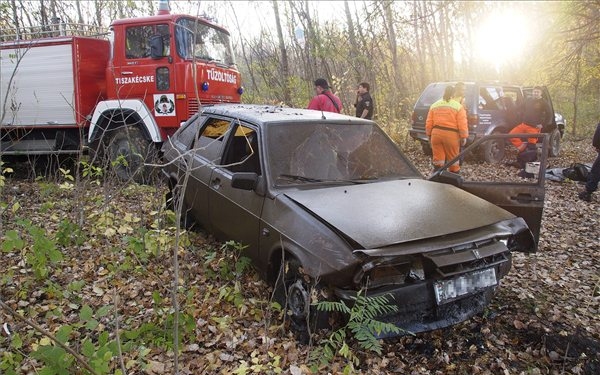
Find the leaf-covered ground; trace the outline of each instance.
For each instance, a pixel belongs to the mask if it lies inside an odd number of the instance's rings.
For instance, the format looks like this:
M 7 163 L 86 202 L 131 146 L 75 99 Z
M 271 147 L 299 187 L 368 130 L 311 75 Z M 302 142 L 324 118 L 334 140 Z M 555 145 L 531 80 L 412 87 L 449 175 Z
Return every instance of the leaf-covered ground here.
M 34 181 L 30 178 L 8 177 L 0 198 L 2 254 L 0 281 L 0 301 L 7 306 L 0 309 L 0 374 L 37 374 L 46 366 L 46 373 L 84 374 L 81 364 L 32 326 L 33 322 L 76 352 L 98 373 L 157 374 L 172 373 L 176 361 L 181 374 L 280 374 L 341 373 L 348 363 L 339 358 L 311 373 L 309 355 L 315 346 L 301 345 L 285 330 L 276 307 L 270 303 L 270 289 L 253 271 L 245 271 L 234 245 L 219 244 L 199 231 L 177 235 L 172 217 L 164 212 L 164 187 L 121 186 L 113 183 L 97 184 L 87 179 L 71 181 L 72 172 L 58 171 L 48 180 Z M 361 352 L 357 345 L 351 346 L 360 359 L 356 374 L 600 374 L 600 196 L 589 203 L 579 201 L 576 195 L 581 186 L 573 182 L 548 182 L 539 253 L 531 256 L 515 254 L 510 274 L 503 279 L 494 300 L 482 314 L 452 328 L 384 341 L 383 355 Z M 591 162 L 596 155 L 587 141 L 565 143 L 561 156 L 550 160 L 550 167 L 565 167 L 576 161 Z M 173 313 L 174 247 L 178 255 L 181 355 L 173 355 Z M 408 144 L 408 153 L 423 172 L 428 170 L 428 159 L 422 156 L 414 144 Z M 10 315 L 12 310 L 30 322 Z

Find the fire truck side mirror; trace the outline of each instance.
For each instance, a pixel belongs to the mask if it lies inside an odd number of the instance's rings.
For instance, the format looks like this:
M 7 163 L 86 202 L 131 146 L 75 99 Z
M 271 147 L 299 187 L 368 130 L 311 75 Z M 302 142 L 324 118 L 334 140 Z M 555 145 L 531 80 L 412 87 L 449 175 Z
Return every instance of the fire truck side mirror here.
M 150 37 L 149 41 L 150 49 L 150 54 L 152 59 L 159 59 L 163 57 L 164 57 L 163 50 L 164 52 L 164 45 L 163 40 L 161 35 L 155 35 L 151 37 Z

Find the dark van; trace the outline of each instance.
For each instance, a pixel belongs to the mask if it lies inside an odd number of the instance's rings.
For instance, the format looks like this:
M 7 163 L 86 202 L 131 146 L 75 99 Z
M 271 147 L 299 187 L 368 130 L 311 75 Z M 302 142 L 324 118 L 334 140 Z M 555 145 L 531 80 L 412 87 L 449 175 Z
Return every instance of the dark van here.
M 525 99 L 530 96 L 533 88 L 507 84 L 480 82 L 465 82 L 465 105 L 467 113 L 469 132 L 468 144 L 485 135 L 494 134 L 505 134 L 521 122 Z M 454 85 L 458 82 L 436 82 L 428 85 L 416 102 L 412 116 L 412 125 L 409 133 L 412 138 L 420 141 L 424 152 L 429 155 L 431 151 L 428 139 L 425 134 L 425 123 L 429 108 L 434 102 L 442 98 L 445 87 L 449 85 Z M 550 135 L 549 156 L 558 156 L 560 149 L 560 142 L 565 130 L 566 122 L 560 114 L 555 113 L 554 117 L 543 127 L 542 132 Z M 480 150 L 482 159 L 491 163 L 500 163 L 504 157 L 505 149 L 505 139 L 497 139 L 496 140 L 484 143 Z M 543 86 L 543 98 L 548 101 L 554 113 L 551 99 L 547 89 Z

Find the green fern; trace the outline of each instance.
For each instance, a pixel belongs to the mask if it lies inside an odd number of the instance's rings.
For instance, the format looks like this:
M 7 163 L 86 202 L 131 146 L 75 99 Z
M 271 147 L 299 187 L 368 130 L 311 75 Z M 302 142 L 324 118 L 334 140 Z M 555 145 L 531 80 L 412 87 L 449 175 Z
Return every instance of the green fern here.
M 320 301 L 316 306 L 319 311 L 330 312 L 338 312 L 343 313 L 347 315 L 351 315 L 351 309 L 342 301 Z
M 388 297 L 393 298 L 391 294 L 379 296 L 366 296 L 364 291 L 360 290 L 355 297 L 354 304 L 350 307 L 343 301 L 322 301 L 316 304 L 317 310 L 327 312 L 338 312 L 348 316 L 348 321 L 346 325 L 331 333 L 329 337 L 323 339 L 318 347 L 310 353 L 309 360 L 313 365 L 313 369 L 317 369 L 321 366 L 329 364 L 338 355 L 347 360 L 349 364 L 349 370 L 360 364 L 360 360 L 352 350 L 347 340 L 349 336 L 355 339 L 361 349 L 381 354 L 382 346 L 378 338 L 382 335 L 393 334 L 399 334 L 403 331 L 392 323 L 377 321 L 378 317 L 399 311 L 397 305 L 390 303 Z

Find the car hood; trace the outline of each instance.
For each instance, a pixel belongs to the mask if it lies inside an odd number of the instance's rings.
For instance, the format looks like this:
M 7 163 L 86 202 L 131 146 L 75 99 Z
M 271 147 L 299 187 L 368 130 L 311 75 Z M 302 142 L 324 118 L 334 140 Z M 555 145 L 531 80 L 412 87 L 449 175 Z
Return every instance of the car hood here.
M 514 215 L 495 205 L 453 186 L 419 179 L 407 179 L 346 186 L 339 186 L 288 192 L 285 195 L 366 249 L 370 249 L 450 234 L 482 227 L 515 217 Z

